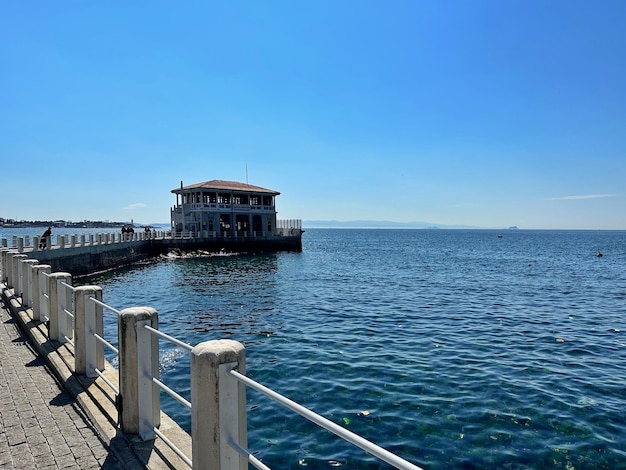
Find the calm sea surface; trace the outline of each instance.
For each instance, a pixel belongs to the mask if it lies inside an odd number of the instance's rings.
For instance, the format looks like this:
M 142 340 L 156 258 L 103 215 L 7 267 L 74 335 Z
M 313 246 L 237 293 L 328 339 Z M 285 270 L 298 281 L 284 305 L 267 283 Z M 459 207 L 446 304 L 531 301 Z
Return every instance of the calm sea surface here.
M 185 259 L 164 259 L 77 282 L 102 285 L 105 302 L 117 308 L 149 304 L 158 310 L 160 329 L 191 344 L 218 338 L 236 339 L 246 346 L 248 376 L 424 468 L 512 469 L 559 468 L 567 469 L 626 468 L 626 232 L 588 231 L 504 231 L 462 230 L 309 230 L 303 236 L 303 252 L 255 256 L 220 256 Z M 390 467 L 248 389 L 249 449 L 274 469 L 374 469 Z M 189 354 L 162 341 L 162 381 L 189 397 Z M 163 395 L 163 409 L 189 430 L 189 412 Z M 108 337 L 112 338 L 116 331 L 111 318 Z M 605 256 L 594 256 L 599 248 Z

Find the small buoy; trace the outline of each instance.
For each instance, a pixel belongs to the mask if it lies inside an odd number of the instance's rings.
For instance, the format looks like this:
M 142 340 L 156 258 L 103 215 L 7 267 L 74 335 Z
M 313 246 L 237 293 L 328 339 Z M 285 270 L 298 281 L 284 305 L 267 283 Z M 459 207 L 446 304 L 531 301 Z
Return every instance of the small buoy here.
M 600 250 L 598 250 L 596 256 L 599 257 L 603 257 L 603 255 Z

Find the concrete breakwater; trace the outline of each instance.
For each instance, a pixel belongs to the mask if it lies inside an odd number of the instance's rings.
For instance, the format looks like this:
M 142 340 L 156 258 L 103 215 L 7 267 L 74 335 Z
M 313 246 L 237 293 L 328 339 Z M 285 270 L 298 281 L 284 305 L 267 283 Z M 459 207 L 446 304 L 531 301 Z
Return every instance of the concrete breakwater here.
M 269 237 L 234 237 L 212 236 L 207 234 L 172 237 L 169 232 L 153 232 L 130 234 L 109 234 L 58 236 L 54 245 L 50 236 L 45 242 L 45 248 L 41 244 L 43 240 L 38 237 L 13 237 L 12 248 L 43 264 L 51 265 L 53 271 L 64 271 L 76 276 L 83 276 L 128 265 L 172 252 L 247 253 L 256 253 L 282 251 L 301 251 L 301 230 L 289 234 Z M 8 247 L 8 240 L 3 238 L 2 247 Z

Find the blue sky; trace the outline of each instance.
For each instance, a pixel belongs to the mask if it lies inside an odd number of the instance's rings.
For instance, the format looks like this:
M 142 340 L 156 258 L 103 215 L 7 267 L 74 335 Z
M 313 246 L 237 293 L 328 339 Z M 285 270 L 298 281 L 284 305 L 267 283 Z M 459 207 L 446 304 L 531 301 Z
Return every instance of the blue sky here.
M 586 229 L 626 229 L 626 3 L 622 1 L 411 0 L 108 2 L 0 0 L 0 154 L 2 173 L 0 217 L 23 219 L 104 219 L 145 223 L 168 222 L 174 187 L 214 179 L 246 181 L 246 167 L 249 183 L 280 191 L 277 203 L 279 217 L 309 220 L 360 220 L 423 221 L 434 224 L 491 227 Z

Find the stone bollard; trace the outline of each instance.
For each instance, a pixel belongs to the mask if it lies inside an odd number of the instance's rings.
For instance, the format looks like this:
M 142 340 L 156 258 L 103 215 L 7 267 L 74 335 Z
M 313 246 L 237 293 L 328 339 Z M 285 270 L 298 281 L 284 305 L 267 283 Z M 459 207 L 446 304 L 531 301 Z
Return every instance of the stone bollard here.
M 191 373 L 192 433 L 192 460 L 194 469 L 244 470 L 248 468 L 247 459 L 243 458 L 228 443 L 228 438 L 237 439 L 240 447 L 247 448 L 246 400 L 245 386 L 227 373 L 234 368 L 245 375 L 245 348 L 241 343 L 231 340 L 215 340 L 201 343 L 191 350 Z
M 64 272 L 55 272 L 48 276 L 47 288 L 49 304 L 49 338 L 53 341 L 58 341 L 62 343 L 66 342 L 65 336 L 66 334 L 67 314 L 61 309 L 68 305 L 67 297 L 67 288 L 60 283 L 65 282 L 71 285 L 71 274 Z
M 33 286 L 33 301 L 32 306 L 33 320 L 37 321 L 41 321 L 42 317 L 48 317 L 48 299 L 44 297 L 44 291 L 47 296 L 47 281 L 45 278 L 44 274 L 51 274 L 51 265 L 40 264 L 38 265 L 33 265 L 31 269 L 32 270 Z
M 19 253 L 23 253 L 24 251 L 24 240 L 22 237 L 18 237 L 17 240 L 17 250 Z
M 61 249 L 65 248 L 66 240 L 64 235 L 58 235 L 57 238 L 57 244 Z
M 8 247 L 8 242 L 7 238 L 2 238 L 1 241 L 1 247 L 6 248 Z
M 71 240 L 70 244 L 71 248 L 74 248 L 76 246 L 77 242 L 77 235 L 71 235 Z
M 85 243 L 86 239 L 85 234 L 81 234 L 80 239 L 80 246 L 85 246 Z
M 27 259 L 22 261 L 22 276 L 24 287 L 25 293 L 25 297 L 22 302 L 24 306 L 32 307 L 33 303 L 33 285 L 32 266 L 33 266 L 39 263 L 39 261 L 35 259 Z
M 23 254 L 14 254 L 12 258 L 12 285 L 14 293 L 14 296 L 22 296 L 22 288 L 20 280 L 20 273 L 21 261 L 28 258 L 28 256 Z
M 8 250 L 2 252 L 3 260 L 3 278 L 5 279 L 7 288 L 13 288 L 13 262 L 12 260 L 14 255 L 19 254 L 15 250 L 11 249 L 6 249 Z
M 159 350 L 158 337 L 143 327 L 148 326 L 158 329 L 158 315 L 156 309 L 149 307 L 131 307 L 123 310 L 118 318 L 119 352 L 120 400 L 119 420 L 123 433 L 138 434 L 144 440 L 154 439 L 155 435 L 153 428 L 160 426 L 160 390 L 152 381 L 152 377 L 159 378 Z
M 8 253 L 10 253 L 10 249 L 5 247 L 0 247 L 1 259 L 0 263 L 1 271 L 1 275 L 0 280 L 4 282 L 8 282 L 8 273 L 9 271 L 8 266 L 10 265 L 10 261 L 8 261 Z
M 81 286 L 74 289 L 73 295 L 75 318 L 75 338 L 74 342 L 75 352 L 75 372 L 86 377 L 97 377 L 95 370 L 104 371 L 104 345 L 94 337 L 94 333 L 102 338 L 104 329 L 103 307 L 93 302 L 90 297 L 102 302 L 102 288 L 98 286 Z

